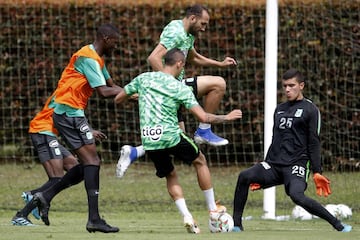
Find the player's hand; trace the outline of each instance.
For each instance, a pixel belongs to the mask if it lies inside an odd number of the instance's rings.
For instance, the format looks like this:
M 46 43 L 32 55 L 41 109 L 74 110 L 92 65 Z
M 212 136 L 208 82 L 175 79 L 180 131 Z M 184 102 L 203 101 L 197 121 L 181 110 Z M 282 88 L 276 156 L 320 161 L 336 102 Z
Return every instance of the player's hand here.
M 134 94 L 129 97 L 129 100 L 137 101 L 139 96 L 137 93 Z
M 226 115 L 226 119 L 229 121 L 242 118 L 242 111 L 240 109 L 236 109 L 232 111 Z
M 261 190 L 259 189 L 261 189 L 261 185 L 257 183 L 251 183 L 250 186 L 249 185 L 251 191 Z
M 226 57 L 222 62 L 222 67 L 234 66 L 238 64 L 237 63 L 236 60 L 230 57 Z
M 330 184 L 330 180 L 324 176 L 319 173 L 315 173 L 313 177 L 314 183 L 315 181 L 316 188 L 316 192 L 318 196 L 322 196 L 324 195 L 326 197 L 331 194 Z
M 92 130 L 92 133 L 94 137 L 97 141 L 101 141 L 105 139 L 107 139 L 107 137 L 103 132 L 96 130 Z

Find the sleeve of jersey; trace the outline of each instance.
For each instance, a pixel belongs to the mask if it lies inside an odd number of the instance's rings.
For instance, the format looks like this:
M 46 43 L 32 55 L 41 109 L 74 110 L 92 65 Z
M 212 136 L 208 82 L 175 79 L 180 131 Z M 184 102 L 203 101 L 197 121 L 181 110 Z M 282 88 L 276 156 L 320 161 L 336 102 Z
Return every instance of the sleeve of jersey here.
M 85 75 L 91 87 L 94 88 L 106 85 L 106 81 L 102 70 L 100 67 L 99 63 L 95 60 L 91 58 L 85 57 L 80 57 L 75 63 L 75 68 L 80 72 Z
M 199 105 L 199 104 L 194 95 L 192 91 L 188 86 L 181 84 L 181 90 L 177 93 L 180 95 L 178 95 L 182 102 L 182 103 L 186 109 L 189 109 L 193 107 L 194 106 Z
M 134 78 L 130 83 L 128 83 L 124 88 L 124 90 L 127 95 L 132 95 L 136 93 L 138 93 L 138 89 L 139 81 L 140 81 L 139 77 Z
M 178 46 L 179 40 L 181 38 L 181 34 L 178 34 L 176 28 L 170 25 L 169 25 L 167 26 L 166 26 L 161 34 L 160 39 L 160 44 L 162 44 L 167 50 L 172 49 Z
M 102 69 L 102 72 L 105 80 L 107 80 L 111 78 L 111 76 L 108 71 L 105 65 L 104 66 Z
M 319 136 L 321 124 L 321 119 L 319 110 L 315 107 L 312 109 L 309 121 L 308 143 L 308 150 L 310 158 L 313 173 L 322 173 L 321 160 L 321 155 L 320 138 Z

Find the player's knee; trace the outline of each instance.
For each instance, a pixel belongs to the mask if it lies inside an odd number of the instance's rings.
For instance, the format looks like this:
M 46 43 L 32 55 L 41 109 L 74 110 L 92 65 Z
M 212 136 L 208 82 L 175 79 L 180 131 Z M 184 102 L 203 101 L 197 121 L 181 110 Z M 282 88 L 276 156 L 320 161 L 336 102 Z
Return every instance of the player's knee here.
M 216 78 L 216 84 L 219 91 L 225 92 L 226 90 L 226 83 L 223 77 L 218 76 L 214 77 Z
M 79 163 L 75 157 L 73 156 L 68 157 L 63 159 L 64 170 L 67 171 L 74 167 L 75 166 L 79 164 Z
M 207 162 L 205 157 L 203 153 L 202 155 L 201 151 L 199 155 L 193 162 L 193 165 L 196 167 L 200 167 L 208 164 L 207 163 Z
M 304 205 L 305 199 L 305 195 L 303 193 L 296 191 L 290 191 L 289 194 L 289 196 L 294 203 L 301 206 Z
M 240 173 L 238 177 L 238 183 L 243 185 L 244 184 L 250 184 L 251 182 L 251 176 L 248 171 L 244 171 Z

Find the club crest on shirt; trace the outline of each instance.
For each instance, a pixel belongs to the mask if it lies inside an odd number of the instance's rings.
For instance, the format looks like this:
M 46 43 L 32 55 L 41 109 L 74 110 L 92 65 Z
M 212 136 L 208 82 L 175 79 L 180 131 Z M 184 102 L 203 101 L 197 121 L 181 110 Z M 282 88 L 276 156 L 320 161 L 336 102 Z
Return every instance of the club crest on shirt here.
M 57 140 L 53 140 L 49 142 L 49 147 L 54 148 L 59 146 L 59 144 Z
M 303 112 L 303 109 L 297 109 L 294 115 L 296 117 L 301 117 Z

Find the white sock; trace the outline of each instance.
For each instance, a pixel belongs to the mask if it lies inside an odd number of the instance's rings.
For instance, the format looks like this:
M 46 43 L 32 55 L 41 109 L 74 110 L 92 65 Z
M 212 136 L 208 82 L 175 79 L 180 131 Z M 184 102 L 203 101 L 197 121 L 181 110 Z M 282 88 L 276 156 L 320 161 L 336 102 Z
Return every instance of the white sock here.
M 188 209 L 184 198 L 180 198 L 175 201 L 175 203 L 180 213 L 183 217 L 188 216 L 186 217 L 191 217 L 192 219 L 192 216 Z
M 216 211 L 217 209 L 216 203 L 215 201 L 214 192 L 213 188 L 209 188 L 211 189 L 205 190 L 203 191 L 208 209 L 210 211 Z
M 139 158 L 145 155 L 145 151 L 143 147 L 143 145 L 140 145 L 136 147 L 137 154 L 137 158 Z
M 211 124 L 205 123 L 199 123 L 199 128 L 202 129 L 207 129 L 211 128 Z

